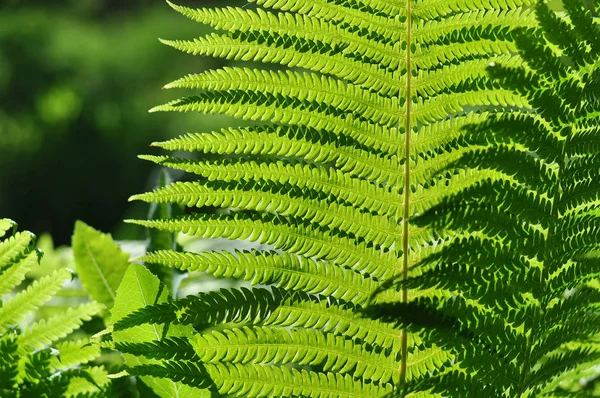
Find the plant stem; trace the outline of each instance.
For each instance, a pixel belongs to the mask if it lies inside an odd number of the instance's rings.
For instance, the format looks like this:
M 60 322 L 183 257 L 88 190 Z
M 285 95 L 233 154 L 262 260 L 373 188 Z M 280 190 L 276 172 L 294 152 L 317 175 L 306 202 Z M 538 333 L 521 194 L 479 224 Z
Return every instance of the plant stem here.
M 403 225 L 402 244 L 403 255 L 402 274 L 402 279 L 404 283 L 408 278 L 409 256 L 409 230 L 410 204 L 410 146 L 412 125 L 411 122 L 412 100 L 412 73 L 411 54 L 411 35 L 412 23 L 411 12 L 412 0 L 407 0 L 406 5 L 406 82 L 405 90 L 406 104 L 405 120 L 404 167 L 404 190 L 403 217 L 402 221 Z M 408 339 L 406 326 L 401 330 L 401 356 L 400 379 L 399 381 L 401 390 L 406 382 L 408 346 L 407 341 Z M 403 284 L 401 295 L 401 299 L 403 303 L 408 303 L 408 288 Z

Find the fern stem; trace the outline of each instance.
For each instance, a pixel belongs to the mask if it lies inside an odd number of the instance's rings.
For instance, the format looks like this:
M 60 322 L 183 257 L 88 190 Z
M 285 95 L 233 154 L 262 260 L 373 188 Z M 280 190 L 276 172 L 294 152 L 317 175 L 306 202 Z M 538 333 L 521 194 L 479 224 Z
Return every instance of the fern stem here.
M 411 12 L 412 0 L 407 0 L 406 7 L 406 81 L 405 91 L 406 103 L 404 158 L 404 173 L 403 224 L 402 247 L 403 253 L 402 276 L 403 283 L 408 279 L 409 255 L 409 230 L 410 204 L 410 145 L 412 124 L 411 123 L 412 99 L 412 75 L 411 52 L 411 33 L 412 23 Z M 408 339 L 406 326 L 401 330 L 401 359 L 399 385 L 402 390 L 406 382 L 408 347 Z M 403 284 L 401 295 L 401 299 L 403 303 L 408 303 L 408 288 Z

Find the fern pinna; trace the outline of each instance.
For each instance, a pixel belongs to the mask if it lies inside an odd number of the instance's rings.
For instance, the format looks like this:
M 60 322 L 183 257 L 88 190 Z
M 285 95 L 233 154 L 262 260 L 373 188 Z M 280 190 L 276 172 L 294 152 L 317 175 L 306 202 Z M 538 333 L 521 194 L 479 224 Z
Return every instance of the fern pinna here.
M 108 395 L 110 385 L 106 370 L 102 367 L 92 366 L 84 366 L 100 356 L 100 348 L 88 339 L 69 339 L 68 336 L 79 329 L 82 324 L 101 311 L 101 306 L 95 302 L 81 304 L 51 317 L 33 322 L 27 319 L 61 290 L 64 283 L 72 280 L 72 272 L 64 268 L 55 271 L 51 274 L 32 281 L 28 286 L 18 289 L 32 269 L 39 266 L 39 259 L 42 253 L 33 246 L 35 236 L 29 232 L 17 232 L 15 223 L 7 219 L 0 219 L 0 238 L 4 238 L 0 243 L 0 325 L 0 397 L 104 397 Z
M 542 1 L 534 7 L 540 27 L 517 29 L 514 36 L 525 65 L 516 67 L 498 61 L 488 67 L 491 75 L 501 86 L 523 97 L 529 106 L 510 106 L 482 123 L 468 127 L 466 135 L 455 142 L 457 146 L 467 146 L 468 150 L 448 168 L 471 168 L 494 171 L 489 178 L 465 187 L 415 220 L 418 225 L 457 233 L 443 249 L 423 259 L 418 266 L 423 274 L 399 285 L 413 289 L 444 288 L 454 293 L 445 299 L 420 298 L 409 304 L 379 308 L 394 320 L 402 319 L 433 341 L 456 353 L 457 367 L 427 382 L 437 391 L 458 396 L 475 396 L 469 391 L 486 391 L 485 396 L 527 397 L 550 396 L 598 396 L 578 382 L 596 377 L 600 354 L 598 342 L 600 294 L 598 280 L 600 269 L 598 250 L 600 222 L 598 210 L 600 166 L 600 22 L 595 16 L 600 9 L 599 1 L 592 9 L 582 0 L 564 0 L 565 13 L 555 13 Z M 422 314 L 421 320 L 410 315 L 416 311 Z
M 200 154 L 199 159 L 162 155 L 142 158 L 199 176 L 195 181 L 176 183 L 132 198 L 149 202 L 183 204 L 191 209 L 211 206 L 224 210 L 210 215 L 199 210 L 185 216 L 133 222 L 148 227 L 212 238 L 251 240 L 271 249 L 195 253 L 158 250 L 139 259 L 145 263 L 245 280 L 264 287 L 208 292 L 171 302 L 155 288 L 150 296 L 159 302 L 128 314 L 117 306 L 113 335 L 117 347 L 130 356 L 130 374 L 164 377 L 224 395 L 247 397 L 294 396 L 327 397 L 381 397 L 409 381 L 413 382 L 454 363 L 451 351 L 383 322 L 362 317 L 361 311 L 385 281 L 410 276 L 413 265 L 429 251 L 439 250 L 438 237 L 408 222 L 409 218 L 440 202 L 442 197 L 486 177 L 488 171 L 439 172 L 462 152 L 453 144 L 465 125 L 479 122 L 501 105 L 528 106 L 521 96 L 499 86 L 487 76 L 486 67 L 492 61 L 505 65 L 521 65 L 511 38 L 514 28 L 536 26 L 529 0 L 418 0 L 254 0 L 250 6 L 194 9 L 171 5 L 185 16 L 219 31 L 191 41 L 163 41 L 168 45 L 189 53 L 267 64 L 264 68 L 242 64 L 183 77 L 165 87 L 195 89 L 197 94 L 157 107 L 154 111 L 196 112 L 227 115 L 263 124 L 190 134 L 154 146 L 168 150 Z M 146 324 L 183 326 L 177 336 L 150 338 L 137 344 L 126 332 Z M 441 294 L 435 289 L 413 291 L 404 288 L 379 294 L 374 303 L 405 301 Z M 151 278 L 138 265 L 129 277 Z

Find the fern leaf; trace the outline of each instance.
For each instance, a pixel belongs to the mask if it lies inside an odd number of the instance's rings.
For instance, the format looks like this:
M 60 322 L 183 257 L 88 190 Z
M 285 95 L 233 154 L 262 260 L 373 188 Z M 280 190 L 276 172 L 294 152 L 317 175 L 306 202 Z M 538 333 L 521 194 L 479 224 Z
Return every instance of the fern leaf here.
M 359 345 L 355 345 L 350 340 L 316 331 L 309 331 L 302 329 L 291 330 L 279 328 L 252 328 L 243 327 L 238 329 L 203 334 L 196 336 L 192 343 L 202 362 L 207 363 L 216 363 L 265 364 L 274 363 L 281 364 L 296 363 L 300 365 L 317 366 L 326 372 L 337 372 L 343 374 L 347 374 L 353 371 L 360 371 L 366 379 L 381 383 L 386 383 L 396 376 L 396 360 L 381 353 L 370 352 Z
M 165 362 L 160 365 L 156 364 L 146 364 L 134 366 L 130 368 L 130 373 L 134 375 L 143 376 L 151 376 L 157 378 L 163 378 L 172 380 L 174 382 L 179 382 L 189 387 L 205 390 L 212 387 L 209 376 L 201 366 L 195 363 L 179 361 L 180 362 Z
M 345 236 L 337 236 L 322 230 L 315 230 L 309 225 L 303 226 L 299 221 L 294 228 L 290 228 L 289 223 L 276 216 L 264 215 L 260 213 L 239 213 L 229 216 L 198 216 L 184 217 L 177 219 L 150 221 L 140 221 L 136 224 L 174 232 L 181 231 L 188 234 L 205 238 L 225 237 L 229 239 L 246 239 L 264 244 L 273 245 L 273 249 L 283 249 L 295 254 L 322 259 L 326 259 L 339 266 L 343 266 L 346 262 L 353 264 L 353 268 L 361 268 L 372 277 L 380 278 L 388 276 L 394 272 L 391 254 L 379 255 L 377 248 L 368 247 L 365 243 L 352 245 L 351 241 Z M 258 224 L 262 227 L 259 233 L 255 228 Z
M 31 232 L 17 232 L 16 234 L 0 242 L 0 268 L 5 269 L 20 256 L 22 256 L 28 249 L 35 237 Z
M 56 350 L 58 351 L 58 355 L 52 358 L 51 363 L 54 368 L 59 369 L 65 369 L 75 367 L 89 362 L 99 357 L 100 355 L 100 347 L 87 339 L 80 340 L 73 340 L 63 341 L 56 344 Z
M 19 373 L 18 364 L 18 344 L 16 336 L 9 334 L 4 334 L 0 339 L 0 391 L 6 392 L 10 391 L 14 391 L 17 384 L 17 378 Z
M 110 379 L 108 378 L 108 374 L 104 368 L 100 367 L 91 367 L 83 371 L 74 373 L 70 380 L 67 391 L 65 393 L 65 397 L 97 396 L 102 396 L 108 393 L 108 388 L 110 385 Z
M 128 268 L 118 289 L 115 304 L 111 310 L 112 320 L 117 324 L 129 313 L 150 304 L 154 304 L 167 301 L 168 294 L 167 289 L 157 278 L 141 265 L 132 263 Z M 190 364 L 191 367 L 175 366 L 169 373 L 151 360 L 130 354 L 125 354 L 124 358 L 131 373 L 148 375 L 153 377 L 143 377 L 142 380 L 157 394 L 163 398 L 181 395 L 204 396 L 206 387 L 195 388 L 203 384 L 201 380 L 196 380 L 196 384 L 185 383 L 195 377 L 189 370 L 198 368 Z M 135 341 L 139 343 L 149 342 L 160 340 L 164 337 L 171 337 L 190 336 L 192 327 L 186 326 L 177 326 L 168 328 L 163 325 L 146 324 L 123 330 L 116 331 L 113 335 L 114 344 L 131 341 Z M 171 376 L 171 380 L 163 380 L 159 378 Z M 158 371 L 151 370 L 162 369 L 162 374 Z
M 116 343 L 115 347 L 121 352 L 154 359 L 171 360 L 197 361 L 198 358 L 191 344 L 185 338 L 172 337 L 161 340 L 157 340 L 147 343 Z
M 16 224 L 15 222 L 9 219 L 3 218 L 5 219 L 0 219 L 0 238 L 2 238 L 6 235 L 8 231 L 14 228 L 15 228 Z
M 3 255 L 0 268 L 0 292 L 5 296 L 0 308 L 0 395 L 9 397 L 32 396 L 71 396 L 82 394 L 93 396 L 105 395 L 111 385 L 102 366 L 90 369 L 90 375 L 78 367 L 101 356 L 99 346 L 86 346 L 89 342 L 67 340 L 68 336 L 81 327 L 84 321 L 88 321 L 101 310 L 100 304 L 93 302 L 74 307 L 47 319 L 40 319 L 42 306 L 60 291 L 64 283 L 72 278 L 71 270 L 59 268 L 51 274 L 38 279 L 33 276 L 33 282 L 26 287 L 18 291 L 19 286 L 29 271 L 38 266 L 40 251 L 33 248 L 33 234 L 27 232 L 16 233 L 0 243 Z M 5 231 L 16 226 L 13 222 L 2 220 L 0 226 Z M 37 318 L 37 323 L 25 319 L 26 317 Z M 53 347 L 57 340 L 63 340 L 57 346 L 59 350 Z M 83 383 L 85 387 L 71 387 Z M 7 294 L 13 290 L 17 291 L 13 294 Z
M 372 280 L 365 280 L 358 274 L 343 268 L 336 268 L 328 274 L 322 272 L 327 263 L 285 253 L 246 252 L 198 253 L 180 253 L 169 251 L 158 251 L 138 258 L 147 264 L 159 264 L 187 271 L 201 271 L 220 278 L 236 278 L 249 281 L 254 285 L 261 285 L 270 284 L 289 291 L 298 290 L 313 294 L 319 294 L 359 304 L 366 304 L 371 298 L 372 292 L 379 286 Z M 386 300 L 385 296 L 378 298 Z
M 303 218 L 315 224 L 324 223 L 379 245 L 385 245 L 394 235 L 389 233 L 394 224 L 389 220 L 378 218 L 348 206 L 325 202 L 315 193 L 314 198 L 304 198 L 298 191 L 296 197 L 290 198 L 294 190 L 299 191 L 290 185 L 279 184 L 266 187 L 268 191 L 257 192 L 252 190 L 255 184 L 230 187 L 225 184 L 220 187 L 211 187 L 193 182 L 180 182 L 150 193 L 135 196 L 134 199 L 158 203 L 166 202 L 184 204 L 190 206 L 210 204 L 214 206 L 251 210 L 261 210 L 297 218 Z M 201 202 L 197 202 L 200 196 L 205 199 Z M 335 213 L 331 213 L 330 209 L 336 209 Z
M 62 287 L 63 283 L 72 278 L 72 274 L 68 270 L 62 269 L 56 271 L 51 275 L 34 281 L 32 285 L 9 300 L 0 309 L 0 332 L 5 333 L 9 326 L 15 324 L 19 321 L 29 312 L 34 311 L 53 297 Z
M 432 228 L 441 236 L 452 236 L 441 249 L 418 263 L 410 279 L 398 282 L 396 288 L 442 288 L 451 294 L 417 300 L 418 308 L 452 327 L 455 337 L 412 317 L 406 308 L 396 308 L 401 323 L 423 330 L 438 344 L 457 353 L 456 362 L 471 378 L 470 383 L 496 396 L 576 396 L 564 389 L 579 374 L 588 374 L 598 360 L 598 309 L 600 296 L 592 284 L 598 277 L 597 246 L 599 232 L 596 128 L 600 115 L 597 97 L 598 50 L 597 45 L 598 20 L 592 16 L 599 8 L 580 1 L 564 1 L 565 14 L 554 12 L 541 0 L 533 8 L 539 25 L 519 28 L 512 32 L 522 63 L 512 64 L 506 60 L 488 68 L 495 85 L 522 97 L 523 101 L 513 101 L 500 112 L 466 128 L 467 133 L 457 140 L 457 145 L 466 149 L 445 171 L 450 173 L 470 168 L 478 171 L 484 168 L 495 171 L 482 181 L 472 181 L 412 221 L 423 228 Z M 470 347 L 463 339 L 474 341 Z M 468 394 L 465 387 L 459 394 Z
M 65 312 L 48 319 L 41 320 L 28 327 L 19 337 L 19 344 L 22 353 L 33 351 L 35 349 L 39 349 L 54 342 L 66 336 L 81 326 L 84 321 L 89 321 L 93 315 L 98 314 L 102 308 L 100 304 L 93 302 L 88 304 L 82 304 L 74 308 L 68 308 Z
M 254 7 L 190 8 L 169 3 L 177 12 L 216 31 L 192 40 L 161 40 L 168 45 L 184 52 L 236 61 L 254 61 L 253 66 L 239 64 L 186 76 L 164 86 L 170 89 L 193 89 L 195 94 L 155 107 L 151 111 L 193 112 L 228 115 L 257 125 L 190 134 L 154 145 L 162 150 L 191 152 L 190 156 L 145 155 L 140 158 L 197 176 L 194 181 L 179 182 L 130 198 L 152 203 L 185 205 L 191 215 L 129 221 L 149 228 L 208 239 L 222 238 L 260 243 L 266 250 L 190 253 L 159 250 L 139 258 L 147 264 L 207 273 L 220 278 L 235 278 L 270 287 L 209 292 L 167 303 L 149 304 L 116 320 L 115 333 L 168 324 L 193 326 L 196 331 L 186 338 L 196 349 L 201 369 L 190 369 L 185 359 L 173 359 L 158 337 L 143 343 L 166 356 L 136 371 L 164 375 L 194 385 L 193 375 L 206 371 L 218 393 L 235 396 L 384 396 L 399 388 L 416 396 L 423 391 L 440 392 L 424 381 L 429 376 L 454 383 L 455 391 L 478 391 L 477 378 L 465 377 L 454 365 L 463 345 L 472 355 L 476 346 L 465 341 L 450 348 L 420 329 L 365 318 L 360 315 L 370 304 L 417 303 L 422 307 L 468 284 L 468 277 L 432 280 L 435 265 L 417 266 L 428 255 L 451 256 L 443 248 L 447 242 L 481 238 L 514 222 L 514 217 L 501 217 L 507 206 L 497 209 L 494 218 L 477 224 L 478 232 L 441 231 L 414 224 L 413 217 L 445 204 L 444 198 L 481 184 L 480 196 L 501 190 L 533 175 L 542 187 L 552 185 L 555 170 L 547 164 L 523 156 L 511 146 L 487 160 L 491 137 L 464 129 L 469 125 L 523 110 L 515 122 L 526 124 L 530 109 L 539 102 L 489 77 L 487 67 L 492 61 L 531 73 L 532 68 L 516 53 L 515 32 L 539 28 L 532 0 L 388 1 L 384 0 L 253 0 Z M 527 208 L 519 214 L 533 217 L 548 210 L 548 200 L 532 200 L 528 191 L 518 197 Z M 534 244 L 542 240 L 541 226 L 521 232 L 513 227 L 506 236 L 532 239 L 520 245 L 535 253 Z M 495 290 L 471 289 L 482 300 L 501 307 L 494 293 L 517 292 L 494 284 Z M 444 308 L 447 318 L 462 309 L 480 309 L 473 298 Z M 526 164 L 529 175 L 506 176 L 504 184 L 487 184 Z M 482 265 L 467 275 L 486 282 L 492 270 Z M 499 322 L 489 322 L 493 342 L 508 332 Z M 125 339 L 119 343 L 143 358 L 143 347 Z M 557 156 L 557 143 L 548 138 L 540 144 Z M 532 118 L 537 129 L 548 129 L 548 124 Z M 485 213 L 486 209 L 468 209 L 474 217 Z M 217 215 L 202 212 L 208 206 L 218 208 Z M 536 145 L 541 140 L 521 138 L 525 144 Z M 470 167 L 474 158 L 482 167 Z
M 288 327 L 310 327 L 345 336 L 358 338 L 369 344 L 398 349 L 400 340 L 397 330 L 392 326 L 366 318 L 357 312 L 350 303 L 342 301 L 330 303 L 322 297 L 309 295 L 302 292 L 291 293 L 275 288 L 271 291 L 266 289 L 256 288 L 251 290 L 245 289 L 232 289 L 206 293 L 199 296 L 193 296 L 171 303 L 148 306 L 132 313 L 116 322 L 114 326 L 115 330 L 123 330 L 147 323 L 154 324 L 179 323 L 204 328 L 212 324 L 218 325 L 231 322 L 242 323 L 253 322 L 258 324 Z
M 29 271 L 38 263 L 39 257 L 39 253 L 32 251 L 24 257 L 17 261 L 11 264 L 11 266 L 0 274 L 0 297 L 10 292 L 22 282 Z
M 217 133 L 191 134 L 153 145 L 169 150 L 199 151 L 205 153 L 224 155 L 242 155 L 275 156 L 283 158 L 293 157 L 301 153 L 307 161 L 335 164 L 337 168 L 354 176 L 376 182 L 389 182 L 392 186 L 403 177 L 394 166 L 391 156 L 383 156 L 382 151 L 373 147 L 387 148 L 391 144 L 363 134 L 353 137 L 344 133 L 334 134 L 329 134 L 325 131 L 310 129 L 301 126 L 297 127 L 288 126 L 275 128 L 261 128 L 225 129 Z M 371 148 L 365 145 L 372 141 Z
M 371 384 L 363 385 L 347 375 L 343 376 L 338 373 L 319 373 L 311 371 L 291 369 L 283 367 L 255 365 L 251 364 L 246 366 L 224 364 L 220 365 L 206 365 L 207 370 L 215 382 L 220 394 L 233 394 L 246 397 L 260 397 L 293 395 L 311 397 L 378 397 L 391 392 L 390 384 L 384 385 Z

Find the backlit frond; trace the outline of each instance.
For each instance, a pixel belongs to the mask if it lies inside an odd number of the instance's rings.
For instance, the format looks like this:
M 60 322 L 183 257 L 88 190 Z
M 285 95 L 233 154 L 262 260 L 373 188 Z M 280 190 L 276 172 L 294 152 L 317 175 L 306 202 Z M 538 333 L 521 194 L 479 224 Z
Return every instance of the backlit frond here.
M 449 236 L 413 225 L 410 218 L 444 202 L 442 198 L 501 175 L 505 171 L 488 165 L 479 169 L 447 167 L 470 154 L 466 126 L 511 112 L 503 108 L 530 109 L 532 100 L 488 77 L 487 68 L 491 62 L 526 69 L 516 51 L 514 32 L 539 26 L 529 0 L 407 1 L 365 0 L 254 0 L 251 7 L 221 7 L 195 9 L 171 4 L 179 13 L 216 31 L 192 40 L 162 40 L 165 44 L 190 54 L 222 58 L 235 62 L 231 66 L 193 73 L 164 86 L 194 90 L 194 95 L 169 102 L 151 110 L 228 115 L 257 125 L 191 133 L 152 146 L 176 153 L 141 156 L 145 160 L 193 174 L 193 181 L 177 182 L 131 198 L 152 203 L 186 205 L 187 215 L 131 222 L 147 227 L 207 239 L 248 240 L 261 249 L 222 252 L 180 253 L 170 250 L 153 251 L 138 259 L 149 266 L 170 267 L 189 272 L 204 272 L 218 278 L 234 278 L 269 287 L 204 293 L 167 303 L 148 305 L 118 319 L 115 334 L 154 324 L 193 325 L 197 332 L 187 338 L 201 360 L 192 366 L 176 356 L 131 368 L 135 374 L 157 377 L 161 372 L 179 382 L 233 396 L 253 397 L 274 396 L 382 396 L 409 385 L 414 396 L 432 387 L 421 382 L 433 374 L 451 379 L 454 351 L 418 332 L 361 317 L 366 305 L 427 300 L 447 296 L 461 281 L 442 286 L 425 282 L 376 294 L 394 280 L 424 273 L 415 265 L 429 253 L 439 253 Z M 122 339 L 119 343 L 137 358 L 143 358 L 143 347 Z M 161 338 L 147 344 L 154 356 L 169 351 Z M 522 198 L 535 209 L 546 204 Z M 489 142 L 482 139 L 477 148 L 485 152 Z M 208 207 L 218 209 L 215 213 L 202 212 Z M 498 156 L 514 157 L 510 150 Z
M 2 297 L 0 309 L 0 396 L 12 397 L 62 396 L 70 397 L 85 393 L 91 396 L 105 396 L 110 386 L 106 371 L 101 367 L 84 369 L 79 366 L 100 357 L 100 348 L 89 341 L 71 341 L 68 336 L 81 327 L 84 321 L 88 321 L 102 309 L 98 303 L 92 302 L 74 307 L 50 317 L 32 322 L 33 314 L 53 298 L 72 277 L 72 272 L 64 268 L 59 268 L 49 275 L 34 280 L 28 286 L 20 287 L 30 270 L 39 266 L 41 252 L 34 247 L 35 236 L 29 232 L 16 232 L 16 225 L 9 220 L 0 219 L 0 229 L 4 238 L 0 243 L 0 293 Z
M 488 396 L 532 397 L 545 396 L 587 396 L 576 380 L 596 374 L 600 351 L 597 341 L 600 301 L 597 285 L 599 274 L 598 250 L 600 225 L 598 209 L 598 124 L 600 120 L 600 104 L 598 100 L 599 8 L 583 1 L 563 1 L 565 13 L 555 13 L 541 0 L 534 8 L 540 26 L 520 27 L 512 33 L 524 64 L 511 64 L 510 60 L 499 60 L 488 68 L 494 84 L 524 98 L 521 102 L 511 100 L 501 111 L 467 127 L 457 143 L 466 150 L 445 170 L 488 169 L 497 172 L 480 181 L 473 181 L 414 219 L 421 228 L 433 228 L 441 235 L 463 235 L 446 242 L 443 249 L 423 259 L 416 267 L 415 276 L 398 284 L 413 288 L 443 287 L 453 293 L 446 298 L 417 300 L 417 309 L 440 321 L 432 328 L 410 314 L 407 308 L 388 309 L 388 318 L 394 313 L 415 328 L 421 328 L 441 346 L 457 353 L 457 363 Z M 456 337 L 450 337 L 438 329 L 442 322 L 451 325 Z M 467 352 L 465 343 L 456 344 L 463 338 L 476 342 L 477 351 Z M 491 369 L 492 363 L 503 364 L 497 369 Z

